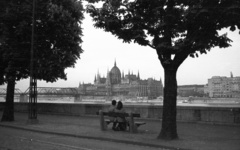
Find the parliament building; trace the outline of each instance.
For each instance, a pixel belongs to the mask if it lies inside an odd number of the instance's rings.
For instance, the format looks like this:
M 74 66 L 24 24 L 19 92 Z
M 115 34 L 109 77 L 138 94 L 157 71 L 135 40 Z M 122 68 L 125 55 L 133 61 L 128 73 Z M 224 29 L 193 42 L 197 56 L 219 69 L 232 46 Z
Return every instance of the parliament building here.
M 140 78 L 140 76 L 139 71 L 137 75 L 132 73 L 128 72 L 128 74 L 124 74 L 124 72 L 121 73 L 119 67 L 118 69 L 117 65 L 115 60 L 114 65 L 110 71 L 108 69 L 106 77 L 100 75 L 99 72 L 95 75 L 94 82 L 94 84 L 88 84 L 80 83 L 79 86 L 79 91 L 82 95 L 89 96 L 97 96 L 112 97 L 139 98 L 155 99 L 158 97 L 163 95 L 163 85 L 161 79 L 160 80 L 156 80 L 152 78 L 149 78 L 144 80 Z

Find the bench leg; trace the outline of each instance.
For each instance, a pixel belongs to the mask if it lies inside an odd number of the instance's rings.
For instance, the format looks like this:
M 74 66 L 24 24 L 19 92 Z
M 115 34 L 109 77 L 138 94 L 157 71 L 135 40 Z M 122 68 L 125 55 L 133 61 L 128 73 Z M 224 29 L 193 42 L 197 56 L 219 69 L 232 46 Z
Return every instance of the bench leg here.
M 132 113 L 130 113 L 129 127 L 129 131 L 132 133 L 137 133 L 138 131 L 137 126 L 135 125 Z
M 99 111 L 100 119 L 100 127 L 102 131 L 108 130 L 107 129 L 107 125 L 105 121 L 104 120 L 104 116 L 102 110 Z

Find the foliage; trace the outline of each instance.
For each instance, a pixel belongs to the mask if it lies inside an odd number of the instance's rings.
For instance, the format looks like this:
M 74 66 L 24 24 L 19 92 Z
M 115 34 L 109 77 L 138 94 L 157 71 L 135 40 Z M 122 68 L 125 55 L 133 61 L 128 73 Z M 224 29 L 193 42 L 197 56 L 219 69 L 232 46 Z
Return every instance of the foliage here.
M 232 41 L 227 37 L 227 34 L 219 35 L 218 31 L 229 26 L 233 32 L 236 28 L 240 29 L 240 20 L 235 18 L 240 18 L 239 9 L 240 1 L 234 0 L 210 0 L 212 1 L 204 0 L 169 0 L 171 1 L 163 0 L 154 0 L 150 1 L 144 0 L 133 0 L 135 1 L 127 0 L 102 0 L 103 3 L 100 9 L 91 4 L 89 4 L 87 10 L 90 14 L 95 22 L 94 27 L 101 28 L 108 32 L 110 32 L 125 42 L 132 42 L 132 41 L 144 46 L 149 46 L 157 50 L 160 59 L 163 64 L 172 61 L 170 55 L 180 55 L 179 57 L 175 57 L 173 61 L 175 61 L 179 63 L 183 61 L 180 57 L 184 55 L 198 56 L 198 52 L 205 53 L 213 47 L 218 46 L 222 48 L 230 46 L 228 42 Z M 89 3 L 99 2 L 101 0 L 89 0 Z
M 81 2 L 76 0 L 36 0 L 35 20 L 34 49 L 35 53 L 34 58 L 35 65 L 34 68 L 38 79 L 54 82 L 59 78 L 66 79 L 66 75 L 64 72 L 65 68 L 70 67 L 74 67 L 74 64 L 83 51 L 81 48 L 80 43 L 82 42 L 81 37 L 82 31 L 80 25 L 83 18 L 83 8 Z M 32 22 L 32 0 L 9 0 L 1 2 L 4 6 L 0 8 L 0 59 L 1 63 L 0 66 L 1 72 L 0 79 L 6 79 L 7 75 L 11 75 L 16 74 L 16 80 L 29 77 L 30 70 L 30 54 L 31 44 Z

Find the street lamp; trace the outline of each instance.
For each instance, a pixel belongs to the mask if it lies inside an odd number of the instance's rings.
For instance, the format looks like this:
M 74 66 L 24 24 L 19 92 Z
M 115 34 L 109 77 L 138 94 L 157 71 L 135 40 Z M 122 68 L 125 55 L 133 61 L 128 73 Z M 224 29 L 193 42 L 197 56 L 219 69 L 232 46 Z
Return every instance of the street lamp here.
M 34 37 L 35 19 L 35 0 L 33 0 L 32 18 L 32 27 L 31 44 L 31 50 L 30 67 L 30 79 L 29 96 L 28 113 L 28 122 L 31 123 L 38 123 L 37 116 L 37 83 L 36 74 L 34 70 L 36 70 L 36 68 L 34 68 L 35 61 L 34 54 Z

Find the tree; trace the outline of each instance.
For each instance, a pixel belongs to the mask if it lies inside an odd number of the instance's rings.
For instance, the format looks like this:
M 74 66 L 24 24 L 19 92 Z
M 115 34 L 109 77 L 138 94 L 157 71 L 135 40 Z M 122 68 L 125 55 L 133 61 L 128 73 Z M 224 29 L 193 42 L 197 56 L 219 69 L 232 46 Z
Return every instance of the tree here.
M 207 53 L 212 48 L 217 46 L 221 48 L 225 48 L 229 46 L 231 41 L 227 36 L 227 34 L 219 35 L 218 31 L 224 28 L 230 27 L 233 32 L 236 28 L 240 28 L 240 15 L 240 2 L 237 0 L 88 0 L 87 11 L 93 19 L 95 27 L 103 29 L 107 32 L 110 32 L 118 38 L 128 43 L 133 42 L 143 46 L 148 46 L 156 50 L 159 59 L 164 70 L 165 81 L 164 82 L 164 98 L 162 124 L 162 128 L 158 138 L 163 139 L 177 139 L 176 108 L 177 84 L 176 74 L 179 67 L 188 56 L 194 57 L 198 57 L 199 54 Z
M 66 79 L 66 75 L 64 71 L 67 67 L 73 67 L 82 52 L 81 46 L 82 40 L 81 41 L 82 30 L 80 26 L 83 15 L 83 9 L 81 1 L 73 0 L 36 0 L 35 21 L 34 52 L 35 50 L 34 63 L 34 70 L 36 78 L 42 80 L 49 82 L 54 82 L 58 79 Z M 0 15 L 0 68 L 1 72 L 0 77 L 0 84 L 7 83 L 7 89 L 6 106 L 3 114 L 2 121 L 14 121 L 13 106 L 13 101 L 15 81 L 18 80 L 29 77 L 30 71 L 30 57 L 32 25 L 32 10 L 33 0 L 7 0 L 2 2 L 2 7 L 0 9 L 1 14 Z

